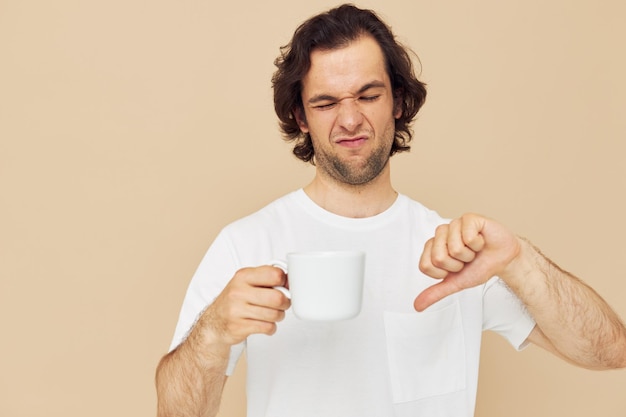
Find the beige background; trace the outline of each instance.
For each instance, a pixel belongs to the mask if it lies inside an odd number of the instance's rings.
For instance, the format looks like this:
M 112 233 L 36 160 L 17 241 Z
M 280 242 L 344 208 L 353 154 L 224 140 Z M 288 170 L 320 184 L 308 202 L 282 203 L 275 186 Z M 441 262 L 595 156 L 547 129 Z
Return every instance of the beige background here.
M 158 1 L 0 0 L 0 416 L 147 416 L 155 414 L 154 368 L 169 344 L 185 288 L 203 254 L 221 226 L 308 182 L 313 170 L 295 160 L 279 137 L 271 104 L 270 79 L 278 46 L 287 42 L 297 23 L 335 3 L 268 0 L 262 2 Z M 393 157 L 395 187 L 449 217 L 473 210 L 495 217 L 535 242 L 559 264 L 587 280 L 626 318 L 624 259 L 626 226 L 625 178 L 626 96 L 625 4 L 619 0 L 410 1 L 362 1 L 360 5 L 377 8 L 404 42 L 412 46 L 421 58 L 430 96 L 416 126 L 413 152 Z M 477 415 L 482 416 L 626 416 L 626 371 L 592 372 L 571 367 L 532 347 L 519 355 L 498 337 L 486 334 Z M 227 388 L 221 416 L 243 416 L 243 363 Z

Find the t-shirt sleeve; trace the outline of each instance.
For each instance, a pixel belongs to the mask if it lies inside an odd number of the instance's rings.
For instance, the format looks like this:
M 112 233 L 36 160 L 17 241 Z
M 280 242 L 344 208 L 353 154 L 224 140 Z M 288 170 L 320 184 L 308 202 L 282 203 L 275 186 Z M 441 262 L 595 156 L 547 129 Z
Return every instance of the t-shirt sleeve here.
M 521 301 L 508 287 L 501 279 L 494 277 L 485 286 L 483 302 L 484 313 L 483 318 L 483 330 L 491 330 L 503 336 L 515 349 L 520 350 L 526 347 L 525 343 L 528 336 L 535 326 L 535 322 Z
M 226 233 L 222 231 L 217 237 L 204 256 L 192 278 L 185 295 L 172 341 L 170 347 L 170 351 L 175 349 L 178 345 L 184 341 L 200 315 L 213 301 L 221 292 L 240 267 L 231 243 Z M 245 342 L 231 347 L 231 352 L 229 364 L 226 374 L 231 375 L 245 345 Z

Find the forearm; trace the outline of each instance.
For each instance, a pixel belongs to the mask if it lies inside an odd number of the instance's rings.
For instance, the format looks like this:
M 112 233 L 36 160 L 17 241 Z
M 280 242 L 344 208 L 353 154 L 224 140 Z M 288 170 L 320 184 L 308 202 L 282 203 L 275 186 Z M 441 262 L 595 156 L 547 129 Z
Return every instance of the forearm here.
M 595 291 L 573 275 L 561 269 L 527 241 L 521 240 L 521 254 L 501 276 L 506 283 L 522 300 L 537 323 L 538 327 L 557 351 L 567 359 L 581 366 L 596 369 L 605 369 L 626 367 L 626 329 L 616 314 L 610 307 Z
M 200 340 L 199 332 L 192 332 L 188 339 L 162 359 L 157 369 L 156 380 L 158 403 L 158 417 L 186 416 L 203 417 L 215 416 L 218 411 L 223 389 L 226 379 L 225 372 L 227 367 L 230 349 L 225 345 L 210 344 Z

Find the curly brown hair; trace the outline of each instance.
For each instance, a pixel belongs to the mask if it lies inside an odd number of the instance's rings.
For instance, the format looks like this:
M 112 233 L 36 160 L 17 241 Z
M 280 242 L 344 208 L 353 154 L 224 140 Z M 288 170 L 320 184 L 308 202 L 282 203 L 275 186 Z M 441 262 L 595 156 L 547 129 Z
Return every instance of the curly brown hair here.
M 308 19 L 297 28 L 290 43 L 282 47 L 280 56 L 274 61 L 277 69 L 272 78 L 275 111 L 279 119 L 279 125 L 286 141 L 295 141 L 293 154 L 303 161 L 314 164 L 314 151 L 310 135 L 301 131 L 296 118 L 296 113 L 305 114 L 301 96 L 302 88 L 302 80 L 310 68 L 310 54 L 315 49 L 334 49 L 344 47 L 361 36 L 366 35 L 372 36 L 379 44 L 385 57 L 386 68 L 396 100 L 400 102 L 402 107 L 401 116 L 395 120 L 395 135 L 390 154 L 410 150 L 409 143 L 412 137 L 411 123 L 426 99 L 426 86 L 416 78 L 408 49 L 399 43 L 388 26 L 372 10 L 360 9 L 348 3 Z

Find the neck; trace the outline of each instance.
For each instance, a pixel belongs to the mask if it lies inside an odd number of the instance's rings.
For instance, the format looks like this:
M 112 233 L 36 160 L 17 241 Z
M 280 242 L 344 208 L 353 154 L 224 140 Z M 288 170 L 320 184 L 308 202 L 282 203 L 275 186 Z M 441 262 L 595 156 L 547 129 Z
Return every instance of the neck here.
M 352 185 L 340 183 L 317 172 L 313 181 L 304 188 L 305 193 L 318 205 L 328 211 L 341 216 L 353 218 L 363 218 L 377 215 L 388 209 L 396 201 L 397 193 L 391 185 L 389 168 L 389 164 L 378 177 L 366 184 L 360 185 Z

